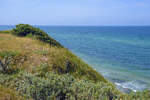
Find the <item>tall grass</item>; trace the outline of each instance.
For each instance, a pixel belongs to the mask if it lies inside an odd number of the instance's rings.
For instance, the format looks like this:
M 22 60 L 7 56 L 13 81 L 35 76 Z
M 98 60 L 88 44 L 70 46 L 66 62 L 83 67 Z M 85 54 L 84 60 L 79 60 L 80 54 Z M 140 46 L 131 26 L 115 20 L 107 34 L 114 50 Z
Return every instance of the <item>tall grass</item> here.
M 7 88 L 0 85 L 0 100 L 27 100 L 27 98 L 23 97 L 20 96 L 20 94 L 12 89 Z

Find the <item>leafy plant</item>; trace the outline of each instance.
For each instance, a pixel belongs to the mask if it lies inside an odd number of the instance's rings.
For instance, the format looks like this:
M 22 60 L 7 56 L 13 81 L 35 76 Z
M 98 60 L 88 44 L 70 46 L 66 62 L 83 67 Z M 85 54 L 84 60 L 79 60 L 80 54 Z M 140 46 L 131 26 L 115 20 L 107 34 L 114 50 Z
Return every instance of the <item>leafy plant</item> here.
M 35 100 L 49 100 L 53 99 L 60 100 L 100 100 L 106 98 L 106 100 L 108 100 L 111 98 L 116 97 L 119 93 L 118 91 L 113 85 L 104 83 L 104 82 L 97 83 L 93 83 L 87 80 L 77 80 L 72 76 L 68 75 L 70 74 L 60 75 L 52 73 L 46 73 L 44 77 L 43 75 L 42 77 L 36 74 L 31 74 L 26 72 L 22 72 L 16 77 L 10 77 L 7 75 L 5 75 L 5 78 L 1 81 L 4 81 L 0 84 L 5 84 L 5 82 L 9 85 L 15 88 L 16 90 L 21 92 L 22 94 L 22 96 L 27 96 L 28 98 L 32 98 Z M 0 75 L 0 77 L 4 77 L 4 75 Z
M 6 50 L 8 51 L 0 51 L 0 59 L 1 57 L 0 62 L 0 70 L 2 73 L 6 73 L 9 74 L 13 73 L 17 71 L 17 68 L 13 68 L 12 65 L 17 63 L 18 58 L 20 60 L 19 58 L 23 58 L 22 57 L 20 54 L 20 52 L 16 51 L 12 51 Z
M 5 56 L 4 59 L 3 63 L 0 59 L 0 67 L 2 72 L 5 73 L 9 73 L 9 72 L 11 68 L 10 67 L 11 61 L 11 57 L 7 56 Z

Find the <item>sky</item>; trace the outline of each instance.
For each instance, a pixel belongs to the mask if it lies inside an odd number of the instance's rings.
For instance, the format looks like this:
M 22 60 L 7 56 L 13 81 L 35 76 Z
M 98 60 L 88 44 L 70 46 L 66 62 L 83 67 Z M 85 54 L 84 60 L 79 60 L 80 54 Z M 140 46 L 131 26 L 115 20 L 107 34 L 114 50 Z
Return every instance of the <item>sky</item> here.
M 70 25 L 74 26 L 78 25 L 89 26 L 114 26 L 118 25 L 125 26 L 131 25 L 135 26 L 150 25 L 150 0 L 0 0 L 0 25 L 13 25 L 21 23 L 27 24 L 38 25 Z

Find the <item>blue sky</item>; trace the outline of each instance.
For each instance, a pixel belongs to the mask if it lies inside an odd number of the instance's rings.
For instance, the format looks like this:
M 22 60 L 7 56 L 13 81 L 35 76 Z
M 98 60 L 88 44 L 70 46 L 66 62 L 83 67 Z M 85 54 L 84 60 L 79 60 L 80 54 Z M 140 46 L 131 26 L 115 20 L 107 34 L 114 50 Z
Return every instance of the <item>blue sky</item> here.
M 20 23 L 26 23 L 34 25 L 106 25 L 110 26 L 115 25 L 150 25 L 150 0 L 0 0 L 0 25 L 12 25 Z

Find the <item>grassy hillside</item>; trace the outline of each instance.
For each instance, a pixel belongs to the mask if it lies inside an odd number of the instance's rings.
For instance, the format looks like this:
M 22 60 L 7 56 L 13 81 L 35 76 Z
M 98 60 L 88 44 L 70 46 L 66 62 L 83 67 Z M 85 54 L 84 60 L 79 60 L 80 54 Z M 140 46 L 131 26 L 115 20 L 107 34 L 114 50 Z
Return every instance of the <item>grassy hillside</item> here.
M 106 80 L 99 74 L 89 66 L 86 64 L 80 59 L 74 55 L 69 51 L 65 48 L 61 48 L 50 46 L 49 44 L 41 42 L 37 40 L 34 40 L 30 38 L 24 37 L 17 37 L 10 34 L 0 34 L 0 55 L 1 59 L 4 59 L 5 56 L 9 56 L 12 58 L 12 62 L 11 67 L 13 67 L 16 69 L 22 69 L 27 70 L 27 71 L 32 73 L 36 73 L 36 68 L 42 66 L 46 66 L 47 69 L 44 71 L 49 72 L 54 72 L 58 74 L 64 74 L 68 73 L 73 76 L 80 79 L 82 78 L 86 78 L 95 81 L 102 81 L 106 82 Z
M 150 92 L 148 91 L 128 94 L 124 94 L 118 91 L 113 84 L 109 82 L 101 75 L 91 67 L 69 51 L 69 50 L 65 48 L 59 43 L 55 40 L 50 37 L 44 32 L 40 30 L 29 25 L 25 25 L 21 24 L 21 29 L 18 24 L 17 28 L 12 31 L 1 31 L 0 34 L 0 100 L 17 100 L 14 98 L 19 98 L 18 100 L 23 100 L 26 96 L 26 99 L 41 100 L 110 100 L 114 99 L 121 100 L 138 100 L 136 99 L 143 100 L 148 100 L 150 97 Z M 17 35 L 19 34 L 27 34 L 25 35 Z M 8 94 L 11 98 L 7 98 Z M 13 93 L 13 90 L 18 91 Z M 46 38 L 46 41 L 42 40 Z M 7 87 L 8 89 L 4 88 Z

